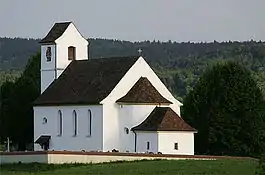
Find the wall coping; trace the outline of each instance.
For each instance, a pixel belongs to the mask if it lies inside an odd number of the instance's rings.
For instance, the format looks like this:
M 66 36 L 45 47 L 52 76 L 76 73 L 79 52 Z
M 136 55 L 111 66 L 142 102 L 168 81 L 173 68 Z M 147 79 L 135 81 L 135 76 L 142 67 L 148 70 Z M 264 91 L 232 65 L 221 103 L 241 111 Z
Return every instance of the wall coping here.
M 0 156 L 6 156 L 25 155 L 51 155 L 55 154 L 72 155 L 82 155 L 101 156 L 128 156 L 139 157 L 143 157 L 170 158 L 175 158 L 200 159 L 242 159 L 257 160 L 257 159 L 250 157 L 229 156 L 223 156 L 203 155 L 181 155 L 169 154 L 165 154 L 137 153 L 132 153 L 112 152 L 95 152 L 75 151 L 18 151 L 16 152 L 0 152 Z

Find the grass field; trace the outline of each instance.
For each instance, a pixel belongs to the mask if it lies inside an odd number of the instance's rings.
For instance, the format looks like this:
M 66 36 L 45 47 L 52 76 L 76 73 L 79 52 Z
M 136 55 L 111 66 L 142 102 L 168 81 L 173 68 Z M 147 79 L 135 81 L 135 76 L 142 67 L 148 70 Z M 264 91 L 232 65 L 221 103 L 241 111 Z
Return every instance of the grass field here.
M 74 174 L 83 175 L 97 174 L 104 175 L 160 175 L 224 175 L 254 175 L 258 162 L 253 160 L 218 160 L 214 161 L 206 160 L 158 160 L 154 161 L 149 161 L 127 162 L 108 163 L 100 164 L 90 164 L 86 165 L 82 164 L 68 165 L 55 165 L 33 164 L 19 164 L 1 165 L 0 175 L 76 175 Z

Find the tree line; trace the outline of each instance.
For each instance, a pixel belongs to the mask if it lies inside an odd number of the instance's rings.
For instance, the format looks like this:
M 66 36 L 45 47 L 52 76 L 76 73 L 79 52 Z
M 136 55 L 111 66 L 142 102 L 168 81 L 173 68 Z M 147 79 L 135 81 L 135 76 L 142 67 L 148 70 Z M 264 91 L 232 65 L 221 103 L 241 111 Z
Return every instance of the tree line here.
M 169 41 L 165 42 L 155 41 L 150 41 L 134 42 L 115 40 L 93 38 L 89 38 L 89 58 L 101 58 L 113 56 L 118 56 L 139 55 L 138 49 L 142 49 L 142 55 L 162 79 L 162 80 L 174 94 L 177 97 L 181 100 L 191 90 L 206 67 L 221 61 L 234 61 L 250 69 L 254 77 L 258 82 L 258 86 L 265 92 L 265 72 L 264 68 L 265 60 L 265 43 L 260 41 L 259 42 L 255 41 L 237 42 L 238 41 L 218 42 L 214 41 L 209 43 L 200 43 L 184 42 L 180 43 Z M 39 39 L 7 38 L 0 38 L 0 71 L 4 72 L 7 71 L 9 72 L 11 76 L 16 72 L 21 72 L 25 67 L 30 57 L 41 50 L 40 49 Z M 0 74 L 0 83 L 5 81 L 1 79 L 2 75 Z

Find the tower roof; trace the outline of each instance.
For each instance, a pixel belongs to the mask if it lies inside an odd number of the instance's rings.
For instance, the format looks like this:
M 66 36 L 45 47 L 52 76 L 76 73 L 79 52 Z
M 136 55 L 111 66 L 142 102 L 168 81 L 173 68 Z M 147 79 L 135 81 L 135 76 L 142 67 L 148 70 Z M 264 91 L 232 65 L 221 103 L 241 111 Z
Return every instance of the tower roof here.
M 72 22 L 64 22 L 60 23 L 55 23 L 51 30 L 49 32 L 40 42 L 41 43 L 54 43 L 56 39 L 58 39 L 65 31 L 71 23 Z

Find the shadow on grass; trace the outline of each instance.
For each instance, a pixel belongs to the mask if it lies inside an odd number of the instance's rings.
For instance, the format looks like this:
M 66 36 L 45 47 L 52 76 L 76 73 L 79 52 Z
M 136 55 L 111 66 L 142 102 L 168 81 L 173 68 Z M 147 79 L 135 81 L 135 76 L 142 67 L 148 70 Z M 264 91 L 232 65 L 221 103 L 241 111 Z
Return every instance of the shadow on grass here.
M 60 164 L 62 165 L 56 164 L 49 164 L 33 163 L 25 164 L 17 163 L 15 164 L 5 164 L 1 165 L 1 171 L 9 171 L 26 172 L 35 172 L 50 171 L 58 169 L 68 168 L 82 166 L 86 165 L 84 164 Z

